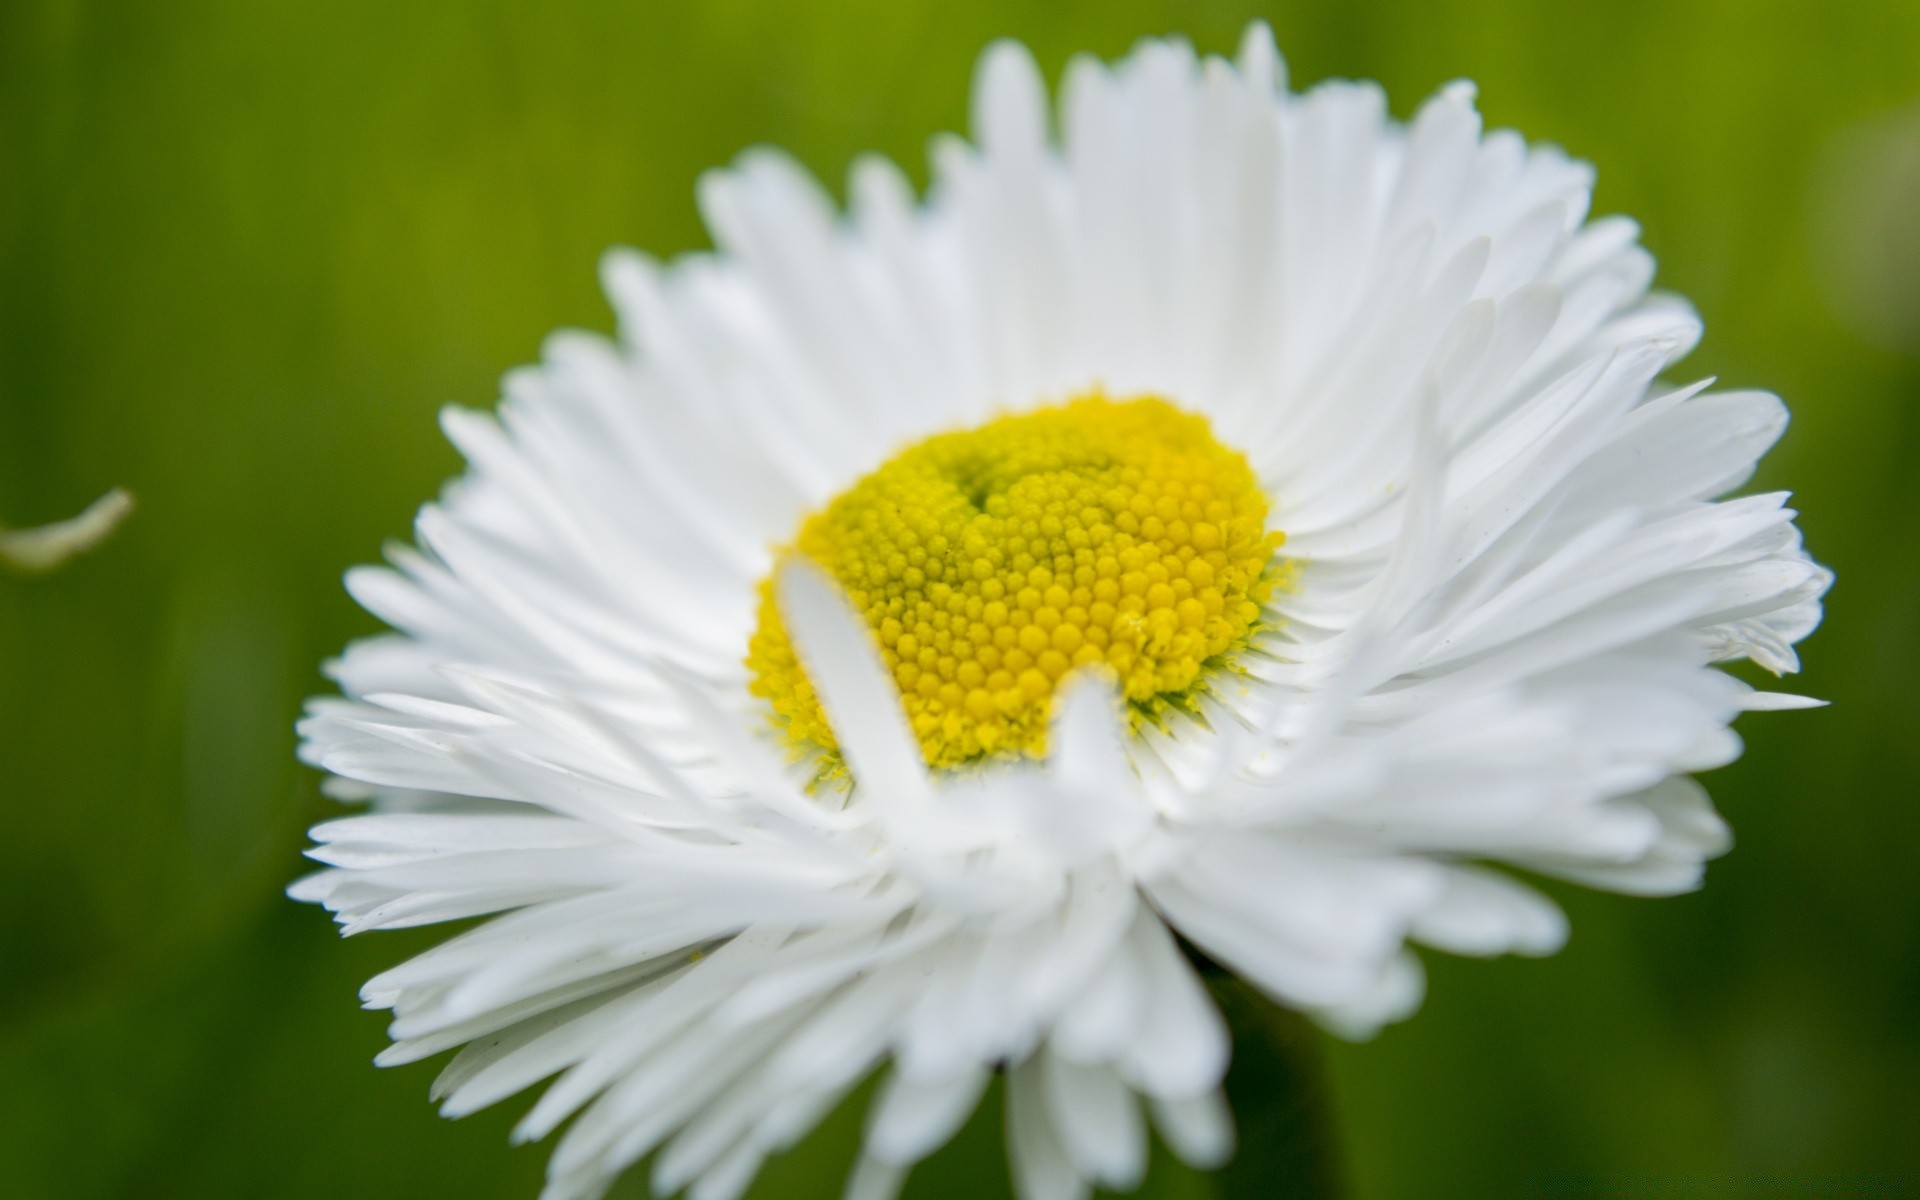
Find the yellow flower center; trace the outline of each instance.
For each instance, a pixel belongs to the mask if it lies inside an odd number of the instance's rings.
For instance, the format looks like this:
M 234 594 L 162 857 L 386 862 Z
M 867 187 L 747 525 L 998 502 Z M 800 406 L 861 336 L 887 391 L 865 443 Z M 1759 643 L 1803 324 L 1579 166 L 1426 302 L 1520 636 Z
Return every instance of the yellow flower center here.
M 1057 407 L 997 418 L 973 430 L 937 435 L 907 447 L 805 521 L 789 551 L 804 554 L 833 576 L 872 630 L 929 766 L 948 769 L 993 756 L 1043 753 L 1052 694 L 1075 668 L 1106 668 L 1125 694 L 1134 726 L 1190 699 L 1262 628 L 1263 607 L 1276 583 L 1275 554 L 1283 535 L 1266 530 L 1268 502 L 1244 456 L 1216 441 L 1206 420 L 1152 396 L 1116 401 L 1096 392 Z M 758 622 L 746 659 L 753 694 L 767 701 L 792 742 L 837 760 L 835 738 L 780 618 L 771 578 L 761 583 Z

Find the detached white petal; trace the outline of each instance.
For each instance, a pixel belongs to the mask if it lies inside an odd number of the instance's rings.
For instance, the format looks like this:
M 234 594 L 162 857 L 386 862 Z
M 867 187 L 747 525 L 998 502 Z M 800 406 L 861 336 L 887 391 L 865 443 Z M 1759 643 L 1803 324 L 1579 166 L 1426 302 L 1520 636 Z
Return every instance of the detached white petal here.
M 53 570 L 70 559 L 91 549 L 107 538 L 134 509 L 133 495 L 124 489 L 115 488 L 99 498 L 76 516 L 47 525 L 23 529 L 0 529 L 0 562 L 21 571 L 40 572 Z

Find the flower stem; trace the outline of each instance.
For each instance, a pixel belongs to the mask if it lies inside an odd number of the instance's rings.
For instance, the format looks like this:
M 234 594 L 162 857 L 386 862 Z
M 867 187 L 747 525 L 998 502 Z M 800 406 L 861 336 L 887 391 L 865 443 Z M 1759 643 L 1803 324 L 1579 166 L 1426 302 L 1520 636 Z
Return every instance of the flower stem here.
M 1236 976 L 1211 973 L 1207 985 L 1228 1022 L 1232 1037 L 1232 1061 L 1225 1085 L 1238 1130 L 1238 1149 L 1232 1160 L 1214 1175 L 1219 1200 L 1330 1200 L 1347 1195 L 1329 1086 L 1315 1031 L 1302 1015 L 1275 1004 Z

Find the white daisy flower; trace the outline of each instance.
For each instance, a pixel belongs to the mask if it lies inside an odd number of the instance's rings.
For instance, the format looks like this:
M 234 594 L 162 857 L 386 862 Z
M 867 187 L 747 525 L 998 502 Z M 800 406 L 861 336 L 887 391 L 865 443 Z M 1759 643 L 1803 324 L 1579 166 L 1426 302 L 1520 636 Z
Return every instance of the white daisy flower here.
M 365 985 L 366 1003 L 393 1011 L 391 1064 L 462 1046 L 434 1087 L 447 1115 L 467 1114 L 557 1075 L 517 1130 L 539 1139 L 572 1118 L 549 1164 L 548 1200 L 593 1196 L 649 1153 L 656 1192 L 730 1198 L 868 1075 L 883 1071 L 851 1192 L 883 1197 L 963 1123 L 993 1071 L 1006 1071 L 1010 1159 L 1021 1195 L 1043 1200 L 1136 1183 L 1146 1158 L 1143 1106 L 1177 1153 L 1204 1167 L 1232 1150 L 1220 1085 L 1230 1043 L 1185 945 L 1340 1031 L 1360 1036 L 1416 1007 L 1423 985 L 1411 942 L 1465 954 L 1552 953 L 1566 936 L 1562 913 L 1502 866 L 1645 895 L 1690 889 L 1729 836 L 1691 774 L 1734 759 L 1739 711 L 1798 706 L 1713 668 L 1737 658 L 1789 672 L 1831 577 L 1805 555 L 1783 493 L 1728 499 L 1787 421 L 1775 396 L 1657 382 L 1701 333 L 1685 302 L 1648 292 L 1654 268 L 1627 219 L 1587 220 L 1591 169 L 1507 131 L 1483 133 L 1468 84 L 1450 85 L 1402 127 L 1375 85 L 1337 82 L 1290 95 L 1267 30 L 1256 25 L 1233 64 L 1153 41 L 1117 65 L 1075 61 L 1055 121 L 1028 53 L 999 44 L 979 67 L 971 142 L 940 140 L 925 200 L 886 162 L 858 163 L 846 216 L 787 158 L 756 150 L 699 193 L 719 250 L 664 265 L 621 251 L 605 263 L 621 336 L 557 335 L 541 366 L 512 373 L 497 417 L 452 409 L 444 426 L 471 464 L 384 567 L 351 572 L 351 593 L 398 632 L 354 645 L 331 668 L 345 696 L 312 703 L 303 755 L 370 811 L 315 828 L 322 870 L 291 890 L 334 911 L 348 932 L 490 917 Z

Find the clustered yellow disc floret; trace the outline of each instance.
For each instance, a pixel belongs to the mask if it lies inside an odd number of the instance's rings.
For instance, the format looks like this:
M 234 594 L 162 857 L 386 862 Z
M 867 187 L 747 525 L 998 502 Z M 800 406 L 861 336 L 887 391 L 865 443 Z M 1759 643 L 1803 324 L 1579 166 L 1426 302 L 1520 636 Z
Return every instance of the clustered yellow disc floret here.
M 1215 440 L 1207 421 L 1154 396 L 1116 400 L 1095 393 L 1055 407 L 995 419 L 973 430 L 932 436 L 901 451 L 806 520 L 791 548 L 830 572 L 874 633 L 929 766 L 948 769 L 993 756 L 1043 753 L 1052 694 L 1076 668 L 1105 668 L 1124 692 L 1134 725 L 1193 697 L 1260 630 L 1282 535 L 1267 530 L 1268 502 L 1244 456 Z M 767 701 L 792 741 L 837 759 L 833 734 L 782 622 L 771 579 L 761 584 L 758 623 L 746 660 L 753 694 Z

